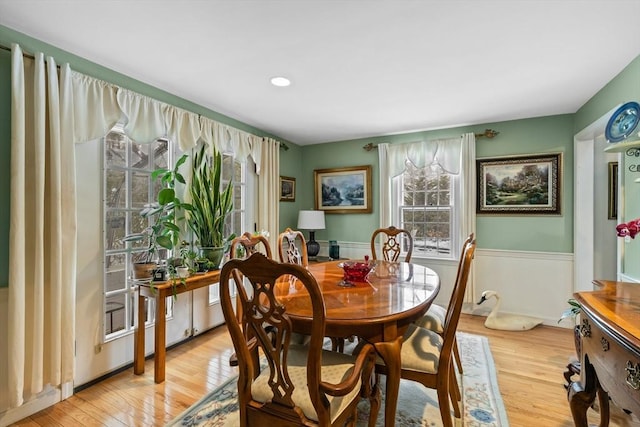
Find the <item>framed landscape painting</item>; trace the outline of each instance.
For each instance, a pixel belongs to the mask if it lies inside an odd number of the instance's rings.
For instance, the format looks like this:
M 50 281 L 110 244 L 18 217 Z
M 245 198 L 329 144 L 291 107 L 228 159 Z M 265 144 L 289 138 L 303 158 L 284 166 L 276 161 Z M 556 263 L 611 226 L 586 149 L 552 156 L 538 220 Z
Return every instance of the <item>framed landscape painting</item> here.
M 561 211 L 561 178 L 562 156 L 560 152 L 551 154 L 542 154 L 482 159 L 477 159 L 477 214 L 545 215 L 559 215 Z
M 280 201 L 295 201 L 296 179 L 292 177 L 280 176 Z
M 324 211 L 327 213 L 368 213 L 372 212 L 371 178 L 371 165 L 363 166 L 314 170 L 315 198 L 315 209 Z

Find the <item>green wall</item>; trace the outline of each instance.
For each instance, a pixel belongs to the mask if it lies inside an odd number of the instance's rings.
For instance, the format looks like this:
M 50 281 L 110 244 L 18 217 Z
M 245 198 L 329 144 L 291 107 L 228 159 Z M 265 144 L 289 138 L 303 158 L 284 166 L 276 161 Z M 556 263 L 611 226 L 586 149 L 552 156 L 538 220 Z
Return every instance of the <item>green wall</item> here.
M 301 208 L 313 208 L 313 169 L 366 165 L 373 165 L 373 212 L 369 214 L 326 214 L 326 230 L 317 232 L 316 237 L 321 240 L 335 239 L 340 241 L 369 242 L 371 231 L 379 226 L 379 171 L 377 150 L 365 151 L 362 147 L 368 143 L 399 143 L 430 139 L 455 137 L 467 132 L 481 133 L 487 128 L 495 129 L 501 133 L 493 139 L 479 138 L 477 142 L 477 157 L 487 157 L 522 154 L 559 152 L 563 153 L 562 191 L 562 215 L 556 216 L 477 216 L 477 239 L 479 247 L 496 249 L 556 252 L 572 252 L 573 230 L 573 122 L 572 115 L 564 115 L 487 124 L 479 126 L 450 128 L 449 129 L 312 145 L 302 147 L 304 171 L 298 178 Z

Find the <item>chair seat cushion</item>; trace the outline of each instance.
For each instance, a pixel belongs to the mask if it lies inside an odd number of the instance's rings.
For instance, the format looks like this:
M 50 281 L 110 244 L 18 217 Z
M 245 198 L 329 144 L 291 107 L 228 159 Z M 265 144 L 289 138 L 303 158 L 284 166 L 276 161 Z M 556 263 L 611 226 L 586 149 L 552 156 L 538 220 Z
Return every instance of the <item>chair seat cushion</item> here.
M 414 325 L 410 325 L 403 337 L 403 341 L 401 349 L 401 369 L 430 373 L 437 373 L 440 356 L 443 340 L 440 335 L 430 330 Z M 363 343 L 361 342 L 352 353 L 357 355 L 362 347 Z M 378 356 L 375 364 L 384 365 L 383 359 Z
M 445 321 L 446 315 L 446 308 L 439 305 L 432 304 L 426 314 L 418 320 L 414 322 L 417 326 L 442 334 L 444 330 L 443 326 Z
M 401 363 L 402 369 L 410 370 L 434 374 L 438 372 L 438 367 L 443 341 L 442 337 L 436 332 L 414 325 L 410 325 L 403 338 L 401 353 Z
M 307 355 L 308 347 L 292 344 L 289 348 L 287 366 L 290 378 L 295 388 L 293 392 L 292 398 L 295 403 L 303 412 L 306 417 L 312 420 L 318 421 L 318 417 L 309 395 L 307 387 Z M 322 357 L 322 363 L 321 378 L 323 382 L 335 384 L 342 382 L 350 375 L 354 367 L 355 357 L 347 354 L 323 350 Z M 252 384 L 252 396 L 255 401 L 266 403 L 272 399 L 273 394 L 269 384 L 270 372 L 268 368 L 262 370 L 260 374 Z M 337 397 L 327 396 L 331 406 L 331 417 L 332 423 L 353 400 L 359 398 L 361 384 L 359 383 L 348 395 Z

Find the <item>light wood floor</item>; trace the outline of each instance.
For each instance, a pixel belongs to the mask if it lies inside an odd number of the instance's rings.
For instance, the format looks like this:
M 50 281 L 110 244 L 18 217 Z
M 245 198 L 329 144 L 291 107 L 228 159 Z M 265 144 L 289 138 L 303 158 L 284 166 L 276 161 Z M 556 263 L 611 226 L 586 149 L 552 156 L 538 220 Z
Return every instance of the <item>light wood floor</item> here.
M 167 352 L 166 382 L 159 384 L 153 383 L 153 364 L 151 360 L 146 362 L 146 373 L 142 376 L 135 376 L 130 369 L 79 392 L 67 400 L 40 412 L 13 425 L 23 426 L 162 426 L 235 374 L 234 368 L 229 367 L 228 361 L 233 348 L 225 328 L 221 326 Z M 462 331 L 488 336 L 497 371 L 499 384 L 511 427 L 573 427 L 562 376 L 570 355 L 574 352 L 572 332 L 568 329 L 543 326 L 524 332 L 495 331 L 483 328 L 484 317 L 463 315 L 459 328 Z M 610 425 L 620 427 L 640 427 L 640 422 L 612 407 L 613 416 Z M 599 415 L 591 409 L 591 424 L 598 425 Z

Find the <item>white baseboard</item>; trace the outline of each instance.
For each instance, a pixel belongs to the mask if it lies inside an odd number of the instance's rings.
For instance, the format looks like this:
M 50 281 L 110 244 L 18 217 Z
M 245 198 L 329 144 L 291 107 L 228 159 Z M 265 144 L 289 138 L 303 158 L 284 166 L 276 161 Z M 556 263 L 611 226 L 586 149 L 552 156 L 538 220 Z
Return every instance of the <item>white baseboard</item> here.
M 61 401 L 61 393 L 59 389 L 55 388 L 50 388 L 42 392 L 37 398 L 25 403 L 21 407 L 5 410 L 4 412 L 0 412 L 0 427 L 4 427 L 19 421 L 53 405 Z

